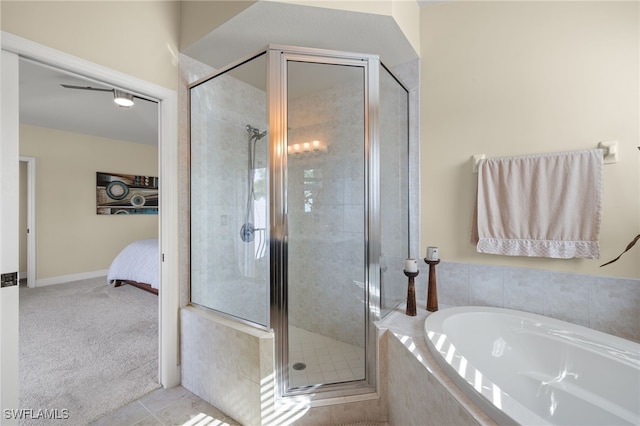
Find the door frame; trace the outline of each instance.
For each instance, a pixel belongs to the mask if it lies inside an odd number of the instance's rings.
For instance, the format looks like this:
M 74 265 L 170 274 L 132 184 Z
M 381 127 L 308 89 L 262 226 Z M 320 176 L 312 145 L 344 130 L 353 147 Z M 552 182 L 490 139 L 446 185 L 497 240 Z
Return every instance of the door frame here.
M 35 215 L 36 209 L 36 157 L 19 156 L 19 162 L 25 162 L 27 166 L 27 221 L 27 272 L 27 287 L 31 288 L 35 287 L 36 277 L 36 219 Z
M 14 107 L 19 100 L 18 89 L 18 56 L 8 52 L 1 51 L 0 92 L 0 170 L 0 198 L 2 202 L 0 206 L 0 271 L 8 282 L 0 287 L 0 405 L 3 415 L 0 424 L 7 425 L 18 425 L 16 418 L 5 418 L 6 410 L 19 408 L 18 388 L 19 384 L 18 366 L 19 360 L 19 338 L 18 334 L 19 310 L 19 287 L 15 281 L 11 286 L 11 280 L 13 273 L 16 281 L 19 267 L 18 250 L 18 222 L 19 164 L 17 160 L 19 156 L 18 138 L 19 124 L 18 109 Z
M 9 33 L 2 31 L 0 37 L 2 49 L 30 59 L 93 79 L 101 81 L 126 90 L 158 100 L 159 116 L 159 163 L 160 191 L 159 204 L 160 278 L 159 303 L 159 382 L 165 389 L 180 384 L 179 346 L 179 280 L 178 269 L 179 265 L 178 196 L 178 95 L 175 91 L 138 78 L 54 49 Z

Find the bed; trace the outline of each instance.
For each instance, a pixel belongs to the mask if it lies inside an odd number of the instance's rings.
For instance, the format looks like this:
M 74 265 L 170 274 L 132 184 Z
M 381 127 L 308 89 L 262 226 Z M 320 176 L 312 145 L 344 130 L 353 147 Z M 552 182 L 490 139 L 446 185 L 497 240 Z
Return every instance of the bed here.
M 113 261 L 108 271 L 107 279 L 108 283 L 118 287 L 124 284 L 132 285 L 157 295 L 159 286 L 159 265 L 160 261 L 159 256 L 158 239 L 148 239 L 135 241 L 126 246 L 116 257 Z

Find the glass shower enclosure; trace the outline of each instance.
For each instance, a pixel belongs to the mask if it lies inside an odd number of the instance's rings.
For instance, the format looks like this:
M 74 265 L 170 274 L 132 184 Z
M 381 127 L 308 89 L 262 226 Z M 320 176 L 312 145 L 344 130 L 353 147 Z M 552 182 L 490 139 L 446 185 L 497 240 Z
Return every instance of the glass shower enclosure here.
M 277 381 L 280 395 L 361 389 L 365 392 L 375 386 L 376 355 L 374 322 L 401 301 L 406 293 L 406 278 L 401 271 L 408 253 L 408 92 L 379 61 L 378 56 L 284 46 L 270 46 L 263 51 L 232 64 L 190 86 L 191 202 L 191 301 L 257 327 L 275 330 Z

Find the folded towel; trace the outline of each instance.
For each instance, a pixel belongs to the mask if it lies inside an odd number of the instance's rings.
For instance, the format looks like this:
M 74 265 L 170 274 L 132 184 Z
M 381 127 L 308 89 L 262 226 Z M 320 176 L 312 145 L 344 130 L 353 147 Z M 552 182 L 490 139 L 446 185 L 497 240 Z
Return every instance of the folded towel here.
M 497 158 L 481 160 L 478 166 L 478 188 L 472 241 L 477 244 L 477 252 L 505 255 L 559 258 L 599 258 L 599 239 L 601 219 L 603 175 L 603 154 L 601 149 L 560 153 Z

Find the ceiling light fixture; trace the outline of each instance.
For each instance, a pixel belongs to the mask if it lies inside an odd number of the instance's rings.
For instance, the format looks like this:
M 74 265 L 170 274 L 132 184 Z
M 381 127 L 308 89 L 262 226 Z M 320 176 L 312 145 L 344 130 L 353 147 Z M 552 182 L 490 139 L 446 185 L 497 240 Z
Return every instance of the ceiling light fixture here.
M 133 96 L 133 95 L 127 93 L 119 90 L 114 90 L 114 101 L 118 106 L 128 108 L 134 105 Z

